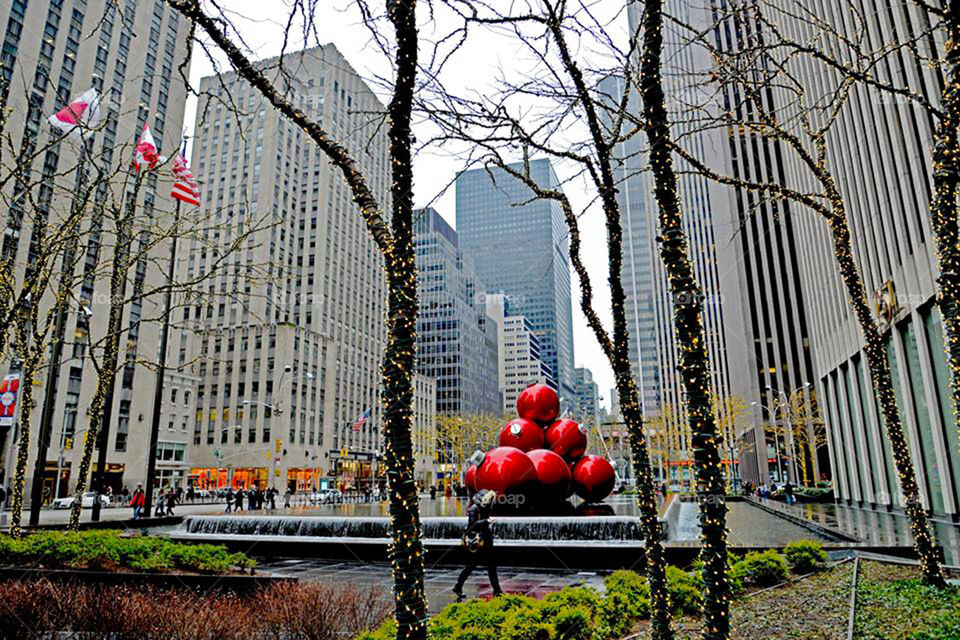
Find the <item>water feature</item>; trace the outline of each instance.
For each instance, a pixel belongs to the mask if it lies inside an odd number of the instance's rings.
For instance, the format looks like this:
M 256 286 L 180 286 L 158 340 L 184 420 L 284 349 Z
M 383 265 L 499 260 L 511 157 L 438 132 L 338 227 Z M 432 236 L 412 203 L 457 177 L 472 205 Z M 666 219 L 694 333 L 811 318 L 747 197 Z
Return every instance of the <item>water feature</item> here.
M 389 538 L 389 519 L 385 517 L 302 516 L 223 515 L 187 516 L 184 521 L 185 533 L 207 535 L 213 537 L 243 535 L 272 536 L 305 536 L 323 538 L 384 539 Z M 642 538 L 639 519 L 629 516 L 577 516 L 571 517 L 494 517 L 493 534 L 499 541 L 585 541 L 636 542 Z M 425 517 L 421 519 L 424 538 L 430 540 L 460 540 L 467 520 L 461 517 Z

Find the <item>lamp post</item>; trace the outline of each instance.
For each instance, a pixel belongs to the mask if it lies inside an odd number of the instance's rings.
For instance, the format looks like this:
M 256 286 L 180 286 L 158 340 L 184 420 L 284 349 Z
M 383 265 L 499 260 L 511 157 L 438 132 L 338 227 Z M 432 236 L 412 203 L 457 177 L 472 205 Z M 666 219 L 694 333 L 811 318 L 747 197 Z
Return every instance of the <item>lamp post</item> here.
M 780 413 L 784 416 L 785 423 L 788 428 L 789 438 L 789 449 L 791 454 L 791 458 L 793 463 L 790 468 L 794 484 L 799 484 L 797 465 L 796 446 L 793 430 L 793 413 L 790 398 L 793 394 L 811 387 L 811 383 L 805 381 L 798 387 L 790 391 L 789 395 L 785 391 L 777 389 L 767 384 L 767 390 L 778 394 L 782 399 L 784 408 Z
M 781 460 L 781 453 L 779 441 L 779 435 L 774 428 L 774 434 L 778 479 L 782 482 L 783 474 Z M 759 402 L 752 402 L 750 406 L 758 406 L 767 410 L 775 424 L 777 419 L 775 412 L 765 405 Z
M 64 419 L 60 434 L 60 442 L 54 490 L 54 500 L 59 499 L 60 476 L 64 460 L 66 445 L 66 426 L 68 422 L 68 416 L 73 415 L 75 420 L 77 411 L 77 407 L 67 407 L 64 412 Z M 74 436 L 86 431 L 90 427 L 78 431 L 74 431 Z

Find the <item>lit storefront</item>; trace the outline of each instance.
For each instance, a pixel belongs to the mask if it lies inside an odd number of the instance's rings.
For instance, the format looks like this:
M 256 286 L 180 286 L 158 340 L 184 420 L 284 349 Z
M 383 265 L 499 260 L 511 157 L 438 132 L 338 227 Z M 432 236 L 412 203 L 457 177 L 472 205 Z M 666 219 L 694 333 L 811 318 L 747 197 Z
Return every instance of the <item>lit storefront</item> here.
M 253 467 L 235 468 L 228 466 L 224 467 L 191 467 L 189 475 L 190 483 L 200 490 L 213 490 L 230 487 L 247 489 L 255 485 L 262 489 L 267 487 L 269 471 L 266 467 Z

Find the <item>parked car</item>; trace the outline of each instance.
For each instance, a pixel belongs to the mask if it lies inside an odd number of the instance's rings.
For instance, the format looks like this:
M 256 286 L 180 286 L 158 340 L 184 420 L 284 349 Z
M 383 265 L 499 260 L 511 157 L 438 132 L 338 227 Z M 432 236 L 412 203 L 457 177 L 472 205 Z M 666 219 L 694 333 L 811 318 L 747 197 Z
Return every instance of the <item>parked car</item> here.
M 59 498 L 53 502 L 54 509 L 67 509 L 71 507 L 74 500 L 74 496 L 67 496 L 69 497 Z M 96 494 L 93 492 L 87 492 L 83 494 L 81 504 L 83 508 L 91 508 L 93 507 Z M 105 495 L 100 494 L 100 500 L 101 508 L 105 508 L 111 505 L 110 499 Z

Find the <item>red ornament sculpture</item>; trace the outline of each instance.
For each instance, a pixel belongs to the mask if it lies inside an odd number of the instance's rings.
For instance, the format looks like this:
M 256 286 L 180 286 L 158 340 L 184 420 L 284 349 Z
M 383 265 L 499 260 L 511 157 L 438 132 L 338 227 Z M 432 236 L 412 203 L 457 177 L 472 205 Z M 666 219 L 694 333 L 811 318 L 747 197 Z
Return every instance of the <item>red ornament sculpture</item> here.
M 476 480 L 477 466 L 472 464 L 466 471 L 464 481 L 466 486 L 470 493 L 475 493 L 477 490 Z
M 584 454 L 587 446 L 586 427 L 570 419 L 561 419 L 553 423 L 546 431 L 546 446 L 555 453 L 569 460 L 577 459 Z
M 536 449 L 527 454 L 533 463 L 535 468 L 538 483 L 536 499 L 546 503 L 558 502 L 569 497 L 572 478 L 572 473 L 567 463 L 559 455 L 547 449 Z
M 532 421 L 524 418 L 517 418 L 508 422 L 500 432 L 499 443 L 501 447 L 514 447 L 526 452 L 544 447 L 544 434 L 539 425 Z
M 612 465 L 605 459 L 599 456 L 589 455 L 580 459 L 573 468 L 573 481 L 576 494 L 586 502 L 590 503 L 602 501 L 612 492 L 615 482 L 615 473 Z
M 529 494 L 536 485 L 537 477 L 533 462 L 525 452 L 513 447 L 497 447 L 487 452 L 482 462 L 478 465 L 476 475 L 476 485 L 478 490 L 483 489 L 496 491 L 498 495 L 508 495 Z
M 523 390 L 517 400 L 517 411 L 520 417 L 533 421 L 543 426 L 551 424 L 559 414 L 559 397 L 554 389 L 544 384 L 533 384 Z

